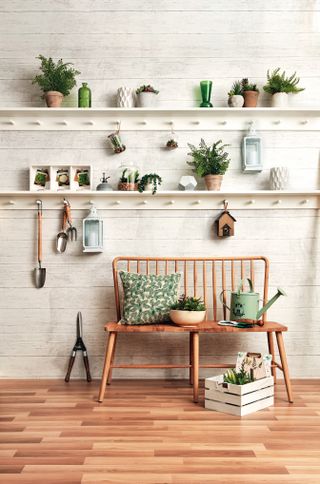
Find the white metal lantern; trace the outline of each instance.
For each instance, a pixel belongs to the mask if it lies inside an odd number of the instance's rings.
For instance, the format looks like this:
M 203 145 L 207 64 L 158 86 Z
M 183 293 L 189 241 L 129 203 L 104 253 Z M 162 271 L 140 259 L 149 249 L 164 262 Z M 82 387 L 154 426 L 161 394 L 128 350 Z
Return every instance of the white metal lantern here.
M 242 141 L 242 171 L 246 173 L 254 173 L 261 172 L 263 168 L 262 161 L 262 142 L 261 137 L 257 135 L 252 123 L 250 123 L 250 127 L 247 134 Z
M 84 252 L 103 252 L 103 222 L 102 218 L 98 216 L 96 208 L 93 204 L 89 213 L 89 214 L 83 221 L 83 242 Z

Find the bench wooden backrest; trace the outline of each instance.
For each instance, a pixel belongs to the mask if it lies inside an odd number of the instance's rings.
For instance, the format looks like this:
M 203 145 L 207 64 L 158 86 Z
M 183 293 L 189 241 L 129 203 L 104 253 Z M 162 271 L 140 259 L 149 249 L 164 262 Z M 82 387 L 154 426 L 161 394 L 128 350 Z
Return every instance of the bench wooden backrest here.
M 208 310 L 207 319 L 218 320 L 222 318 L 227 319 L 227 310 L 220 300 L 221 291 L 236 290 L 241 279 L 250 278 L 256 291 L 260 293 L 265 305 L 268 295 L 269 263 L 268 259 L 262 256 L 246 257 L 210 257 L 206 258 L 166 257 L 144 257 L 122 256 L 114 259 L 112 264 L 116 307 L 118 321 L 121 317 L 122 285 L 118 275 L 119 270 L 147 274 L 169 274 L 175 272 L 182 272 L 180 290 L 181 294 L 203 298 Z M 221 299 L 229 305 L 229 297 L 224 291 Z M 261 319 L 266 320 L 266 312 Z

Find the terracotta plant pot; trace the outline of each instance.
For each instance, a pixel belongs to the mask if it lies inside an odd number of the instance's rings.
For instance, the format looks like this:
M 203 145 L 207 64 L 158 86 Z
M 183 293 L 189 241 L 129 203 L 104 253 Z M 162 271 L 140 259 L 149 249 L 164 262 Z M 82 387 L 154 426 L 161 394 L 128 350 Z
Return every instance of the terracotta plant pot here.
M 118 190 L 121 191 L 137 191 L 138 189 L 138 185 L 139 184 L 135 183 L 119 182 L 118 186 Z
M 60 107 L 64 96 L 63 95 L 63 94 L 57 91 L 49 91 L 45 93 L 45 98 L 47 106 L 48 107 Z
M 204 177 L 207 190 L 212 191 L 219 191 L 221 187 L 221 184 L 223 179 L 223 175 L 207 175 Z
M 271 100 L 271 106 L 274 107 L 287 107 L 288 105 L 288 94 L 283 92 L 279 92 L 274 94 L 273 93 Z
M 206 313 L 206 311 L 199 311 L 177 310 L 170 310 L 170 319 L 176 324 L 180 326 L 194 326 L 204 321 Z
M 258 98 L 259 94 L 259 92 L 255 91 L 245 91 L 243 92 L 244 102 L 244 107 L 256 107 L 257 105 Z

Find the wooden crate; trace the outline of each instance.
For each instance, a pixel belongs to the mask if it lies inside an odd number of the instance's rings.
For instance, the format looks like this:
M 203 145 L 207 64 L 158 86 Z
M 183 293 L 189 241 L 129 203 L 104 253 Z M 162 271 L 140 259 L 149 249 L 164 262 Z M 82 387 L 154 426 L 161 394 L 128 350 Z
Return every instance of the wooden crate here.
M 223 375 L 205 379 L 205 408 L 239 416 L 243 416 L 273 405 L 274 401 L 274 380 L 272 376 L 268 377 L 243 385 L 238 385 L 227 383 L 223 383 Z

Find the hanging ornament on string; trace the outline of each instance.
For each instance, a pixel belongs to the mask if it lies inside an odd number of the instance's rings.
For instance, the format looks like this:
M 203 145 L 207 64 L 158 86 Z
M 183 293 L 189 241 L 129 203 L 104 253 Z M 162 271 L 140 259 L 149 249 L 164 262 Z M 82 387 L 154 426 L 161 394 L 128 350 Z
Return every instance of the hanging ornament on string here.
M 222 238 L 225 237 L 233 236 L 234 234 L 234 224 L 236 220 L 230 213 L 227 209 L 228 207 L 228 203 L 226 199 L 224 202 L 224 209 L 217 219 L 216 218 L 215 225 L 216 223 L 217 236 Z
M 178 148 L 178 142 L 176 133 L 174 131 L 174 127 L 172 122 L 171 125 L 171 131 L 170 138 L 167 142 L 166 144 L 166 148 L 169 150 L 173 150 L 177 148 Z
M 108 135 L 108 139 L 115 154 L 117 154 L 121 153 L 126 150 L 126 147 L 122 142 L 120 134 L 120 128 L 121 124 L 122 123 L 118 122 L 118 126 L 116 131 Z

